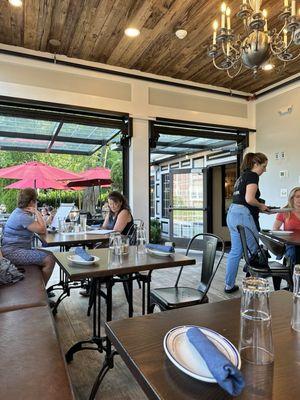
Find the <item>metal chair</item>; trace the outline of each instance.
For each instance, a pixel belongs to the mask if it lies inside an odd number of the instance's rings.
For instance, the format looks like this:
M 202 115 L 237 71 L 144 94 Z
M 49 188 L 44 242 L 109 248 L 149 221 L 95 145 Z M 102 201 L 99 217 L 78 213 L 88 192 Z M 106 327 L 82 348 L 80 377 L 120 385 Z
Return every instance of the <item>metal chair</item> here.
M 188 257 L 191 247 L 201 247 L 202 257 L 201 281 L 197 289 L 195 288 L 179 286 L 179 282 L 182 273 L 183 267 L 181 267 L 174 287 L 169 287 L 153 289 L 150 292 L 150 303 L 148 309 L 150 313 L 154 311 L 154 307 L 158 306 L 161 311 L 170 310 L 204 303 L 208 303 L 209 300 L 207 295 L 213 279 L 224 255 L 224 251 L 225 247 L 223 239 L 215 235 L 205 233 L 195 235 L 190 241 L 186 250 L 186 254 Z M 218 243 L 221 243 L 221 253 L 217 262 L 215 262 Z
M 275 261 L 269 261 L 267 258 L 266 261 L 267 268 L 258 268 L 251 263 L 251 256 L 253 255 L 249 250 L 247 245 L 246 230 L 248 234 L 253 236 L 253 237 L 257 243 L 257 251 L 263 258 L 264 256 L 262 250 L 253 232 L 249 228 L 242 225 L 238 225 L 237 229 L 239 233 L 242 245 L 243 251 L 243 256 L 245 260 L 247 269 L 250 275 L 261 277 L 263 278 L 272 277 L 273 282 L 274 290 L 280 290 L 280 285 L 281 279 L 287 280 L 289 291 L 293 286 L 291 269 L 279 262 Z M 285 245 L 282 243 L 273 239 L 268 240 L 265 236 L 262 241 L 268 250 L 275 255 L 281 257 L 285 254 Z

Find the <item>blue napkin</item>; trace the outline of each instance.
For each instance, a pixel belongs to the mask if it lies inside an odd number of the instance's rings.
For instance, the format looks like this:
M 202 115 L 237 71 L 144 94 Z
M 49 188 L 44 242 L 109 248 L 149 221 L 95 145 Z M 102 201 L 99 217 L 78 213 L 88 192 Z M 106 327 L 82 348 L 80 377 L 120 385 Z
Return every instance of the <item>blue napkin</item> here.
M 146 248 L 152 249 L 150 250 L 155 250 L 168 253 L 173 252 L 175 252 L 175 250 L 173 246 L 168 246 L 156 244 L 148 244 L 147 243 Z
M 86 250 L 85 250 L 81 247 L 76 247 L 75 252 L 76 255 L 80 256 L 83 260 L 88 261 L 92 261 L 94 260 L 94 256 L 93 256 L 86 252 Z
M 239 395 L 242 391 L 245 385 L 244 379 L 242 374 L 231 362 L 224 354 L 220 352 L 214 344 L 196 327 L 193 327 L 187 330 L 187 336 L 190 342 L 205 361 L 208 368 L 220 386 L 226 391 L 233 396 Z

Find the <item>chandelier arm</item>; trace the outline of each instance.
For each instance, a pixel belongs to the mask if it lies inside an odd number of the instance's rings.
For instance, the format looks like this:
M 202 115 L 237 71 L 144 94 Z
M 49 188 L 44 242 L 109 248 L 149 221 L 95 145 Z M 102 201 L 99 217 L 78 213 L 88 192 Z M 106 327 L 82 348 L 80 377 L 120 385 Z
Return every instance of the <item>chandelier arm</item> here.
M 300 55 L 300 51 L 298 54 L 299 55 L 294 56 L 294 57 L 287 60 L 284 60 L 286 59 L 280 57 L 280 55 L 277 55 L 277 56 L 279 60 L 284 62 L 286 64 L 288 62 L 294 61 L 298 59 Z
M 228 69 L 229 68 L 225 68 L 217 65 L 215 61 L 215 59 L 213 56 L 213 64 L 216 69 L 223 71 Z
M 242 67 L 242 62 L 239 67 L 239 68 L 235 74 L 231 75 L 230 71 L 228 69 L 227 72 L 228 77 L 232 79 L 236 77 L 241 71 Z

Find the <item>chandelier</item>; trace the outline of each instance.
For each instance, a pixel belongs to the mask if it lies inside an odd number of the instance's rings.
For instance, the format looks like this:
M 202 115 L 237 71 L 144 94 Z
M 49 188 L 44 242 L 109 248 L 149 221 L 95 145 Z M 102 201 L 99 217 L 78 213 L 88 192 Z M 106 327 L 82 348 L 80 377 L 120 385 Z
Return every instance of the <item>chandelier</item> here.
M 241 72 L 243 66 L 253 71 L 255 76 L 260 68 L 267 69 L 272 69 L 273 65 L 268 60 L 272 59 L 277 59 L 284 63 L 284 67 L 287 62 L 294 61 L 300 56 L 300 52 L 296 45 L 300 45 L 300 8 L 297 16 L 296 7 L 296 1 L 284 0 L 283 5 L 283 10 L 279 17 L 282 24 L 281 29 L 268 30 L 267 10 L 261 10 L 262 0 L 243 0 L 237 15 L 243 22 L 244 28 L 244 33 L 235 35 L 231 27 L 231 10 L 223 2 L 221 6 L 221 23 L 220 28 L 217 19 L 213 23 L 213 40 L 208 50 L 208 55 L 212 58 L 214 66 L 219 70 L 227 71 L 228 77 L 233 78 Z

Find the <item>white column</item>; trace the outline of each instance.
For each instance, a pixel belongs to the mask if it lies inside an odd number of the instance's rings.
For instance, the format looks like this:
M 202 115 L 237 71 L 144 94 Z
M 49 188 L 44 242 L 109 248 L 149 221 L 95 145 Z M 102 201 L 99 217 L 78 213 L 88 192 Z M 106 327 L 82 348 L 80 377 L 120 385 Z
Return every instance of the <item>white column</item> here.
M 133 118 L 133 136 L 131 139 L 131 145 L 129 149 L 129 191 L 130 205 L 134 219 L 141 219 L 145 222 L 145 227 L 148 233 L 149 227 L 149 139 L 148 141 L 149 124 L 147 119 Z

